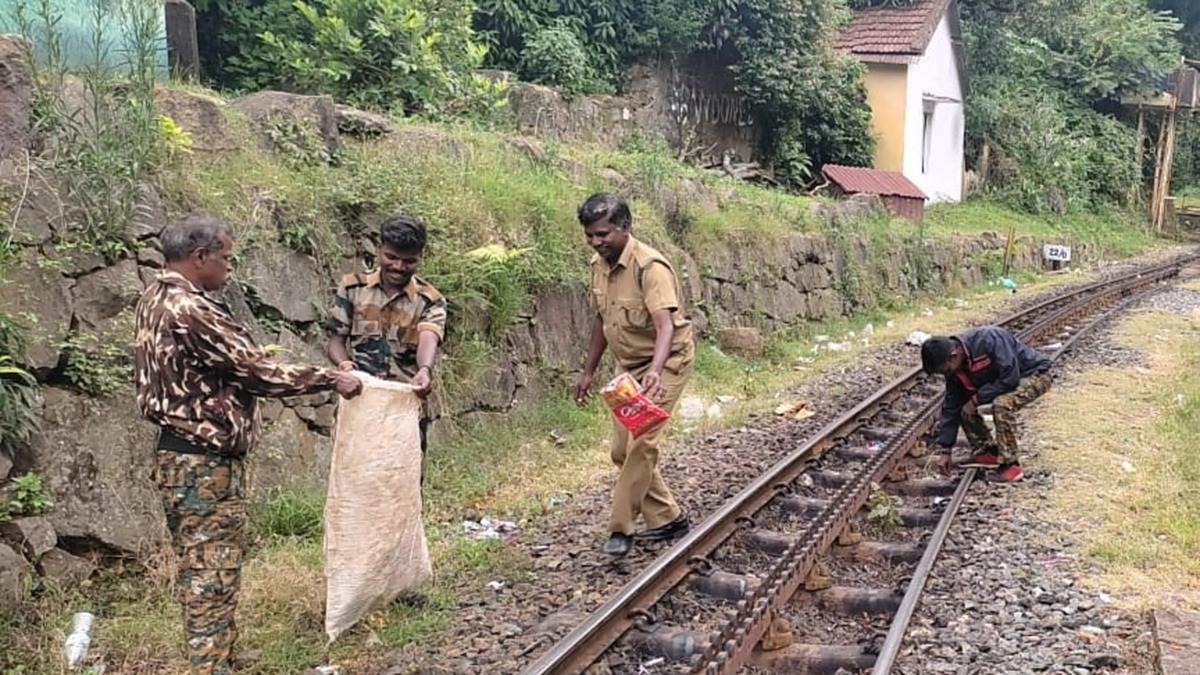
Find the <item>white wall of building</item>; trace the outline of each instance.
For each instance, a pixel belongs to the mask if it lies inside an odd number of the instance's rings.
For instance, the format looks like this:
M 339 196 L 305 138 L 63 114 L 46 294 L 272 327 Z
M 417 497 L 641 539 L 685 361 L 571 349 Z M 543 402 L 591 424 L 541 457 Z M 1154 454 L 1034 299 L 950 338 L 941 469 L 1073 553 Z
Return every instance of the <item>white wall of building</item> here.
M 908 76 L 904 163 L 903 173 L 928 195 L 931 203 L 961 201 L 964 166 L 964 125 L 963 94 L 947 16 L 943 16 L 925 52 L 918 61 L 909 66 Z M 932 113 L 931 134 L 926 133 L 926 111 Z

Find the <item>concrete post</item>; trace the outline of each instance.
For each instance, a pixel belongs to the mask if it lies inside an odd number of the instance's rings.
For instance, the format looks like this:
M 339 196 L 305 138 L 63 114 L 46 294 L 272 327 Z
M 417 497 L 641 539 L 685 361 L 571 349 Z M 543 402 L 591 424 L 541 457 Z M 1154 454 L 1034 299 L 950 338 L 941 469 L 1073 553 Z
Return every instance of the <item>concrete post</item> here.
M 198 78 L 200 65 L 195 10 L 187 0 L 164 0 L 165 20 L 169 67 L 174 75 L 193 79 Z

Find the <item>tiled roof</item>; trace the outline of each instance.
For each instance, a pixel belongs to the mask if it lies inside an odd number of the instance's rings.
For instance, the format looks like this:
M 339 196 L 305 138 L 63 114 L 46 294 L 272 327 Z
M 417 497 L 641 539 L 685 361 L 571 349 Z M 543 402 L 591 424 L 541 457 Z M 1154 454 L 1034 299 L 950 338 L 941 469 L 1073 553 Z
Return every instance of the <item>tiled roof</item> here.
M 950 4 L 951 0 L 916 0 L 912 5 L 905 7 L 871 7 L 855 11 L 853 19 L 838 35 L 835 44 L 838 49 L 862 56 L 869 60 L 880 60 L 904 62 L 906 56 L 917 57 L 925 51 L 940 21 Z
M 840 186 L 847 193 L 860 193 L 877 194 L 883 196 L 896 196 L 926 200 L 926 194 L 901 173 L 860 167 L 825 164 L 822 171 L 826 178 Z

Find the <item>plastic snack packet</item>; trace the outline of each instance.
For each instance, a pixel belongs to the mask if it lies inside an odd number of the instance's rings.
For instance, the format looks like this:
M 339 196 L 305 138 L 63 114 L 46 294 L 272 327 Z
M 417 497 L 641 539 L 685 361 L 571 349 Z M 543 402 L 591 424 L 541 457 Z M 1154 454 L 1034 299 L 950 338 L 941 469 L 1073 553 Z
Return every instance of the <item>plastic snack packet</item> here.
M 629 430 L 632 437 L 636 439 L 658 427 L 669 418 L 669 414 L 654 403 L 640 391 L 640 386 L 633 376 L 628 373 L 622 373 L 607 384 L 602 390 L 602 395 L 619 423 Z

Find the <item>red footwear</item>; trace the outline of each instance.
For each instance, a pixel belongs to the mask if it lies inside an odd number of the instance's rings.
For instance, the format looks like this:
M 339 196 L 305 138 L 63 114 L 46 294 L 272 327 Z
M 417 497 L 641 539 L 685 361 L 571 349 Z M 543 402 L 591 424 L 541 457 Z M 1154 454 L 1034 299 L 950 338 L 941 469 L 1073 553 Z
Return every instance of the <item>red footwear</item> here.
M 1000 461 L 998 455 L 989 451 L 984 451 L 976 454 L 969 460 L 963 462 L 958 465 L 961 468 L 973 468 L 994 469 L 1000 466 Z
M 987 480 L 994 483 L 1009 483 L 1021 480 L 1023 477 L 1023 471 L 1020 463 L 1009 463 L 989 473 Z

